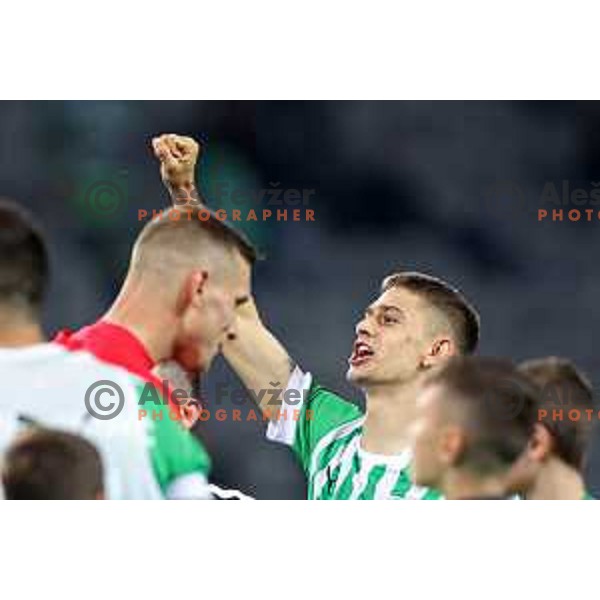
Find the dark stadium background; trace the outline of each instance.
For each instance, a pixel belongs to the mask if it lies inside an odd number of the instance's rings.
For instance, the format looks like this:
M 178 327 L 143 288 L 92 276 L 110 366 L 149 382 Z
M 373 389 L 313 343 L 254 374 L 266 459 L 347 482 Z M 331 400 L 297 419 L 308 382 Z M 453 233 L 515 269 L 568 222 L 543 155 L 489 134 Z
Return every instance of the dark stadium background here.
M 209 138 L 202 179 L 212 206 L 226 201 L 210 191 L 219 179 L 233 189 L 315 189 L 309 207 L 315 210 L 315 222 L 257 222 L 247 231 L 269 257 L 255 269 L 255 293 L 266 320 L 300 364 L 313 371 L 323 383 L 359 402 L 361 393 L 345 384 L 344 375 L 356 318 L 377 291 L 382 275 L 396 269 L 417 269 L 436 274 L 460 286 L 481 310 L 483 330 L 480 353 L 525 358 L 555 354 L 573 358 L 596 382 L 600 368 L 596 339 L 600 337 L 600 284 L 597 265 L 600 254 L 600 222 L 538 222 L 536 217 L 545 181 L 590 189 L 600 180 L 600 104 L 567 102 L 423 102 L 0 102 L 0 195 L 18 199 L 38 216 L 48 235 L 53 259 L 53 282 L 45 318 L 49 335 L 63 327 L 76 327 L 97 319 L 115 296 L 127 265 L 130 247 L 141 224 L 137 219 L 137 208 L 157 209 L 168 204 L 148 145 L 152 136 L 165 131 Z M 288 449 L 264 442 L 257 422 L 210 421 L 199 428 L 215 460 L 215 480 L 262 498 L 303 498 L 303 479 Z M 117 184 L 126 198 L 113 215 L 96 214 L 85 201 L 86 191 L 100 180 Z M 233 391 L 239 384 L 220 360 L 202 386 L 210 408 L 217 382 Z M 600 491 L 599 475 L 589 482 L 594 493 Z M 226 400 L 222 408 L 239 408 Z

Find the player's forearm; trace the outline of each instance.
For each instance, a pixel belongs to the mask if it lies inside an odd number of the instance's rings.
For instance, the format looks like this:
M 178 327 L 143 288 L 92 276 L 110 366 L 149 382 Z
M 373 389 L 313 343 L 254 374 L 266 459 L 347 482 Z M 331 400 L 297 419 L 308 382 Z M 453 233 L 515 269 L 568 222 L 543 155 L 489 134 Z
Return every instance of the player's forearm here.
M 206 200 L 193 181 L 184 184 L 180 184 L 176 186 L 165 184 L 169 193 L 173 206 L 183 206 L 183 205 L 196 203 L 205 205 L 207 204 Z
M 253 301 L 241 308 L 236 325 L 235 338 L 226 342 L 223 348 L 223 354 L 230 365 L 256 400 L 263 411 L 268 411 L 272 414 L 280 407 L 282 394 L 275 395 L 277 390 L 284 390 L 294 366 L 285 348 L 261 321 Z

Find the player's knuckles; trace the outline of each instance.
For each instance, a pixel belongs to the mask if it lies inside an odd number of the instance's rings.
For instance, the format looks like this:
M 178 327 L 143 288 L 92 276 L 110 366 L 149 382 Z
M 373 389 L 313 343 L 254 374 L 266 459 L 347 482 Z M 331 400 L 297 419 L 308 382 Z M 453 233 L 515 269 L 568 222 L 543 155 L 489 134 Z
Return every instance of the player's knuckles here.
M 186 141 L 182 141 L 178 142 L 177 146 L 181 153 L 186 157 L 196 157 L 198 153 L 198 146 L 195 141 L 191 140 Z
M 190 137 L 181 137 L 181 141 L 184 146 L 191 149 L 197 149 L 199 145 L 196 141 L 196 140 Z
M 155 152 L 159 158 L 162 158 L 166 156 L 169 150 L 168 146 L 164 140 L 162 139 L 156 139 L 154 143 L 154 146 Z

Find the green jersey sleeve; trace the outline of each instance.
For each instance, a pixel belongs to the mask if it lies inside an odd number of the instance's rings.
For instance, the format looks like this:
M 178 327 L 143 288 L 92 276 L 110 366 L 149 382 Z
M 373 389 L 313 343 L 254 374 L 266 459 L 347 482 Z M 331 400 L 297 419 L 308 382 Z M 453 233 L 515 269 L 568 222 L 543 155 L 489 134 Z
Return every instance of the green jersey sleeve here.
M 293 448 L 305 471 L 308 470 L 312 453 L 319 441 L 330 432 L 343 424 L 361 417 L 362 414 L 359 407 L 316 383 L 310 373 L 304 373 L 297 367 L 289 380 L 286 390 L 299 390 L 301 399 L 299 403 L 293 403 L 287 400 L 284 392 L 282 409 L 276 419 L 270 422 L 267 432 L 269 439 L 285 443 Z
M 178 421 L 171 418 L 168 407 L 164 407 L 153 412 L 153 418 L 147 422 L 149 430 L 149 447 L 151 462 L 155 477 L 165 497 L 170 498 L 196 498 L 209 497 L 208 484 L 208 477 L 211 466 L 210 458 L 204 446 Z

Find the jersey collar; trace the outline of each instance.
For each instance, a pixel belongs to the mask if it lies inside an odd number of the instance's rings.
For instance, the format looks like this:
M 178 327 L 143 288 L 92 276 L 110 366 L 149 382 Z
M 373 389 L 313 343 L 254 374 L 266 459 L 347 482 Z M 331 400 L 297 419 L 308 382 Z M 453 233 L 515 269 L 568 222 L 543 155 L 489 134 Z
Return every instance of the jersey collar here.
M 54 341 L 71 350 L 88 350 L 101 360 L 118 365 L 133 373 L 144 376 L 155 366 L 155 362 L 141 341 L 129 330 L 119 325 L 100 320 L 92 325 L 84 327 L 77 332 L 61 331 L 56 337 Z

